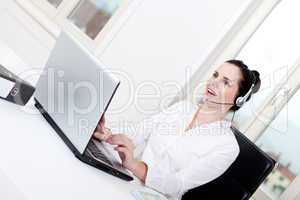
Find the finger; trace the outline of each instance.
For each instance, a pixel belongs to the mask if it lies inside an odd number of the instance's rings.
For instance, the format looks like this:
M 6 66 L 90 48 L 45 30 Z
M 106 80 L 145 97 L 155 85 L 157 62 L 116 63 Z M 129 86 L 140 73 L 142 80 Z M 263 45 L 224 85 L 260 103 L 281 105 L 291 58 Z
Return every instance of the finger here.
M 108 134 L 112 134 L 111 129 L 110 129 L 106 127 L 102 127 L 102 126 L 98 124 L 96 129 L 96 133 L 97 132 Z
M 116 135 L 112 135 L 107 141 L 109 143 L 113 145 L 119 145 L 124 146 L 130 149 L 134 149 L 134 145 L 132 144 L 131 140 L 128 139 L 128 138 L 121 134 L 114 134 Z
M 105 122 L 105 115 L 103 114 L 100 120 L 99 124 L 100 124 L 104 126 Z
M 93 136 L 98 139 L 100 140 L 104 139 L 104 135 L 103 137 L 104 134 L 97 131 L 95 132 L 94 132 Z
M 128 149 L 134 150 L 135 148 L 134 144 L 131 139 L 126 136 L 127 135 L 121 134 L 115 134 L 117 139 L 119 139 L 123 141 L 124 141 L 125 145 Z
M 96 128 L 97 130 L 102 131 L 106 128 L 105 127 L 104 125 L 99 123 Z
M 131 143 L 131 140 L 128 138 L 123 134 L 114 134 L 112 138 L 111 137 L 111 142 L 116 142 L 119 143 L 117 142 L 127 143 Z
M 130 152 L 126 147 L 118 146 L 114 148 L 117 152 L 118 150 L 118 153 L 122 153 L 126 156 L 124 157 L 128 157 L 130 154 Z
M 104 114 L 100 119 L 100 120 L 97 125 L 96 129 L 100 131 L 102 131 L 102 130 L 105 126 L 105 119 Z
M 94 138 L 95 137 L 100 140 L 105 141 L 107 141 L 111 136 L 111 134 L 107 133 L 95 132 L 94 134 Z

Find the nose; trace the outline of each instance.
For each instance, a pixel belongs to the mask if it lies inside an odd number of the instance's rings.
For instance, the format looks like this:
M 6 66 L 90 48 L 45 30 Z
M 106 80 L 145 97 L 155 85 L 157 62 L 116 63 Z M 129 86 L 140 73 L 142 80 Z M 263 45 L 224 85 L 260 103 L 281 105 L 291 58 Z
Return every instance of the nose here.
M 211 79 L 209 82 L 209 86 L 213 87 L 214 88 L 218 88 L 219 86 L 220 81 L 219 78 L 215 78 L 217 79 Z

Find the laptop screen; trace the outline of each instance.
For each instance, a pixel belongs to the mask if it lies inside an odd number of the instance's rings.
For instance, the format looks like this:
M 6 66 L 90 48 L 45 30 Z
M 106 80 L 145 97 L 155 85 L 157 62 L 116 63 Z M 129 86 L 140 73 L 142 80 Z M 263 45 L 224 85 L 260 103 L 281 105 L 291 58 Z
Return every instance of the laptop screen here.
M 85 49 L 81 46 L 70 36 L 65 33 L 61 33 L 42 73 L 37 84 L 36 89 L 35 97 L 59 127 L 80 153 L 83 153 L 95 129 L 100 118 L 107 108 L 118 87 L 120 82 L 116 77 Z

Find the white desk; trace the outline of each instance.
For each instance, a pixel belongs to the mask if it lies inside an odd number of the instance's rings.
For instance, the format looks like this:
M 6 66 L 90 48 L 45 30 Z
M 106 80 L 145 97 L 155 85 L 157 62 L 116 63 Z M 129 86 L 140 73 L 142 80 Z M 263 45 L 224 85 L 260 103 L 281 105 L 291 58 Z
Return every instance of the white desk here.
M 14 191 L 19 192 L 24 199 L 33 200 L 81 200 L 85 199 L 90 200 L 97 200 L 101 199 L 108 200 L 113 199 L 132 200 L 134 199 L 130 192 L 134 189 L 141 187 L 137 180 L 130 182 L 124 181 L 83 163 L 76 158 L 56 133 L 41 115 L 34 106 L 34 102 L 32 98 L 25 108 L 2 100 L 0 102 L 0 120 L 1 124 L 0 139 L 0 177 L 6 177 L 8 183 L 12 186 Z M 0 42 L 0 64 L 3 63 L 13 72 L 24 71 L 25 66 L 12 52 L 8 53 Z M 0 200 L 1 198 L 1 191 L 4 187 L 0 187 Z M 8 60 L 12 60 L 12 65 L 10 65 Z M 7 56 L 2 54 L 6 52 Z

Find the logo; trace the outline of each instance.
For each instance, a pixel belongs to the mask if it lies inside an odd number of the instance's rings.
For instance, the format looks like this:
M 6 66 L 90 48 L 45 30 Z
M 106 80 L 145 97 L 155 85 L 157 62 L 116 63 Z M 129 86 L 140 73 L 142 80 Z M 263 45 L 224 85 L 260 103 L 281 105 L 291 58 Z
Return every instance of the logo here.
M 15 97 L 18 93 L 19 92 L 19 88 L 15 88 L 17 87 L 13 88 L 11 92 L 10 91 L 11 96 Z

